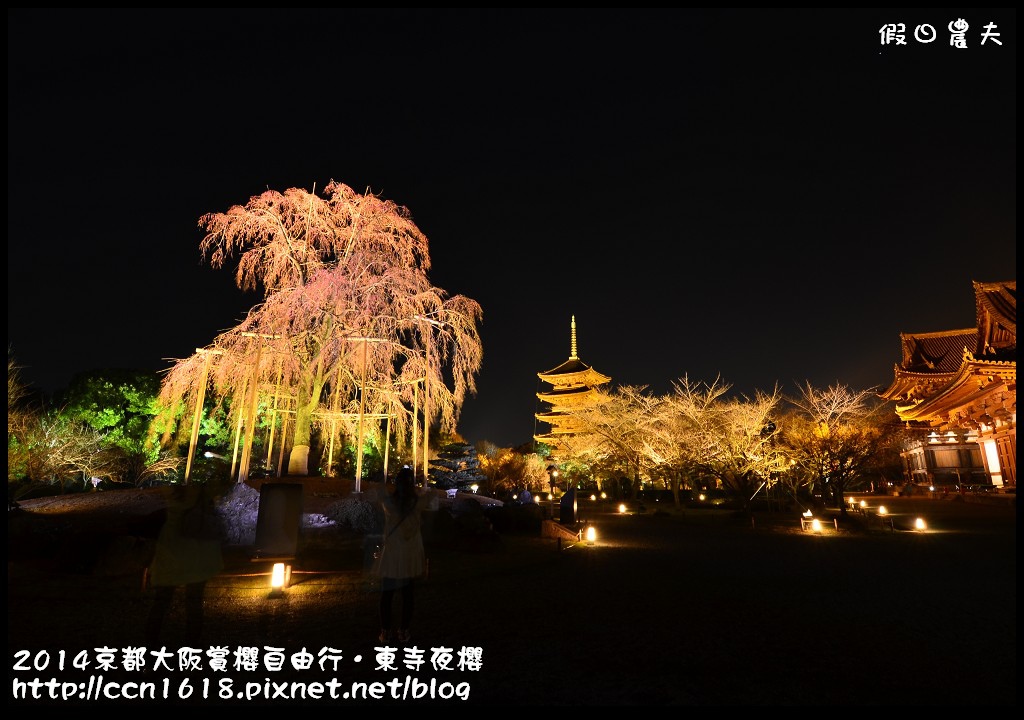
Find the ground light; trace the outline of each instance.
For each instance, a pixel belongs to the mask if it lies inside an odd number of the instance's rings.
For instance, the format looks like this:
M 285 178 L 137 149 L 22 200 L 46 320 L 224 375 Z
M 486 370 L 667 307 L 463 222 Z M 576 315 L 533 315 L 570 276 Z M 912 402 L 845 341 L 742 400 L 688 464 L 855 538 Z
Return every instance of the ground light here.
M 915 529 L 919 531 L 923 531 L 927 529 L 926 524 L 923 518 L 917 517 L 914 524 Z
M 596 529 L 591 525 L 586 528 L 585 534 L 585 538 L 588 545 L 594 545 L 596 541 Z
M 621 514 L 625 514 L 627 509 L 625 504 L 624 503 L 620 503 L 618 507 L 618 512 Z
M 272 568 L 270 584 L 271 584 L 271 597 L 278 597 L 283 595 L 283 591 L 288 585 L 291 573 L 291 567 L 283 562 L 274 563 Z
M 819 518 L 814 518 L 812 511 L 809 509 L 802 513 L 801 520 L 801 528 L 805 530 L 809 529 L 816 533 L 820 533 L 824 530 L 822 524 Z

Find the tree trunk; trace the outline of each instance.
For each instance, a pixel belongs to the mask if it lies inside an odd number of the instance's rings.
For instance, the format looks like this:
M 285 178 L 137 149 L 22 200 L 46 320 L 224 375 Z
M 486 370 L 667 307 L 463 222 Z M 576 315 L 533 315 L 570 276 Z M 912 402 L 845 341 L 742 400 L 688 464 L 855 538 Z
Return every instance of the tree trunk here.
M 293 476 L 308 476 L 308 460 L 310 449 L 309 444 L 300 445 L 294 443 L 289 454 L 288 475 Z
M 312 404 L 305 389 L 305 384 L 300 383 L 296 405 L 296 414 L 293 445 L 289 456 L 288 475 L 307 476 L 309 472 L 309 461 L 313 403 Z

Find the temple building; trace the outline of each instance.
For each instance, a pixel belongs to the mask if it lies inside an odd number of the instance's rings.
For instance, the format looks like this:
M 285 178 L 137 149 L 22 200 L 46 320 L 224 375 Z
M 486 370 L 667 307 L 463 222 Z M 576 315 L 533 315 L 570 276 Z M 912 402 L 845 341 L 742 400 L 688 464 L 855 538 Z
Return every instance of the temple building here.
M 590 366 L 580 360 L 577 353 L 576 323 L 574 315 L 571 321 L 571 346 L 569 358 L 557 367 L 537 374 L 541 381 L 550 385 L 550 389 L 537 393 L 537 398 L 542 404 L 543 410 L 535 415 L 536 419 L 548 426 L 547 432 L 533 436 L 535 441 L 550 446 L 554 457 L 564 447 L 560 441 L 578 430 L 575 418 L 568 412 L 593 403 L 597 400 L 597 392 L 600 387 L 610 382 L 611 378 L 596 371 Z
M 919 334 L 901 333 L 903 360 L 895 366 L 893 382 L 879 397 L 896 402 L 896 412 L 909 429 L 918 431 L 901 453 L 907 481 L 927 485 L 988 483 L 1016 488 L 1016 281 L 988 283 L 974 282 L 977 327 Z

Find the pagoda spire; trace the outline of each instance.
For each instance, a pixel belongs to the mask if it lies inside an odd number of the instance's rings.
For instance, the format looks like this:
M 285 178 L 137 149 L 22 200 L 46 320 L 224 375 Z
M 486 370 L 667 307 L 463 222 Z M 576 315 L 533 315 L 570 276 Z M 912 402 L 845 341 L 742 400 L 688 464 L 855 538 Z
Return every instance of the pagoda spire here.
M 573 314 L 571 321 L 571 348 L 570 359 L 578 359 L 577 350 L 576 327 L 575 317 Z
M 595 370 L 580 359 L 578 353 L 575 315 L 571 315 L 571 342 L 569 359 L 552 369 L 538 373 L 538 378 L 549 385 L 550 389 L 537 392 L 536 397 L 543 405 L 541 410 L 535 414 L 535 421 L 546 423 L 548 431 L 538 434 L 535 429 L 534 441 L 544 443 L 552 450 L 548 460 L 555 462 L 554 458 L 568 447 L 568 438 L 578 433 L 581 426 L 577 418 L 577 411 L 602 401 L 600 388 L 610 382 L 611 378 Z

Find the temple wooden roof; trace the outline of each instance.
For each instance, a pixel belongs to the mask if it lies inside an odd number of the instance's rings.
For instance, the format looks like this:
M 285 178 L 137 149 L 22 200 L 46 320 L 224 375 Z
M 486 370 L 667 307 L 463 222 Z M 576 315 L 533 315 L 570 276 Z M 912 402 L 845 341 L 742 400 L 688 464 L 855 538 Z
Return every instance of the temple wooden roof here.
M 1013 349 L 1015 353 L 1016 341 L 1016 282 L 1012 281 L 997 283 L 974 283 L 976 298 L 976 311 L 979 336 L 979 342 L 973 353 L 978 357 L 997 355 L 1002 351 Z
M 976 328 L 927 333 L 901 333 L 902 361 L 895 366 L 893 382 L 878 396 L 896 402 L 897 415 L 904 421 L 937 424 L 948 421 L 950 415 L 990 401 L 995 392 L 1016 394 L 1016 282 L 1010 281 L 994 283 L 973 282 L 976 299 Z
M 953 373 L 962 362 L 965 351 L 975 349 L 978 343 L 978 329 L 968 329 L 919 334 L 901 333 L 901 340 L 903 355 L 903 361 L 897 366 L 899 370 L 924 373 Z
M 927 422 L 938 424 L 945 422 L 951 409 L 981 405 L 993 396 L 993 391 L 1002 388 L 1015 393 L 1016 377 L 1016 362 L 981 361 L 968 357 L 958 371 L 937 387 L 930 394 L 922 395 L 920 401 L 914 402 L 915 397 L 908 398 L 911 402 L 906 405 L 897 404 L 897 411 L 901 420 Z

